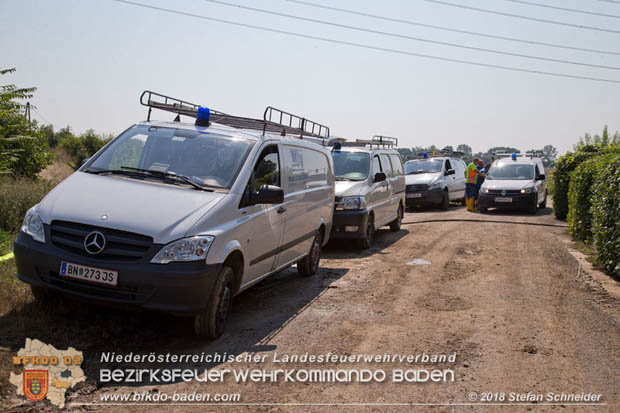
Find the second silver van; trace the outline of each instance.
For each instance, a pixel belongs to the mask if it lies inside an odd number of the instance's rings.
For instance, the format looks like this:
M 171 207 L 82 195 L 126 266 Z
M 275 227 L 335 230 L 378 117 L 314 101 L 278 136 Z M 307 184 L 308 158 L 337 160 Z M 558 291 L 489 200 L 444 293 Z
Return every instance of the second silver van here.
M 335 171 L 336 189 L 334 224 L 331 237 L 335 239 L 347 239 L 356 240 L 361 248 L 369 248 L 373 242 L 375 230 L 385 225 L 389 225 L 392 231 L 399 231 L 405 208 L 405 181 L 401 155 L 392 147 L 397 145 L 396 138 L 376 136 L 369 140 L 359 140 L 336 145 L 332 151 Z

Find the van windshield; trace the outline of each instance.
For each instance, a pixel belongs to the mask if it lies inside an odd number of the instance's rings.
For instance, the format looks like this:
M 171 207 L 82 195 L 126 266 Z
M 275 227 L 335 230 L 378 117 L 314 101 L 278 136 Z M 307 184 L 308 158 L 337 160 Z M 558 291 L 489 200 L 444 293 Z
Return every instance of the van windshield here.
M 362 181 L 368 178 L 370 159 L 369 154 L 364 152 L 353 152 L 333 151 L 332 155 L 334 163 L 335 174 L 336 180 L 343 180 Z
M 442 171 L 442 165 L 443 161 L 438 159 L 434 159 L 430 160 L 425 159 L 423 160 L 415 160 L 405 163 L 405 174 L 434 173 Z
M 104 171 L 109 172 L 135 170 L 157 173 L 156 177 L 176 175 L 186 177 L 192 182 L 202 186 L 227 189 L 231 187 L 253 143 L 249 140 L 193 130 L 140 125 L 132 127 L 122 134 L 93 159 L 86 164 L 82 171 L 95 173 Z
M 505 180 L 530 180 L 534 179 L 534 167 L 531 165 L 493 165 L 490 169 L 486 179 Z

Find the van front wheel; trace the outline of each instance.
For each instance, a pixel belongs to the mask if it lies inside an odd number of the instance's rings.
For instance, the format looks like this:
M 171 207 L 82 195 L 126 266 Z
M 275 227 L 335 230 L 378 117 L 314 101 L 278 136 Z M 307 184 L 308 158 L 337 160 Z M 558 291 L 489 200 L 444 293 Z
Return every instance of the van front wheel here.
M 223 266 L 219 273 L 210 298 L 205 308 L 195 316 L 194 323 L 196 334 L 201 337 L 218 338 L 223 334 L 232 305 L 233 297 L 233 284 L 234 274 L 232 269 L 227 266 Z
M 297 269 L 300 274 L 304 276 L 310 276 L 314 275 L 318 271 L 320 259 L 322 238 L 321 233 L 317 231 L 311 245 L 310 252 L 301 260 L 297 264 Z

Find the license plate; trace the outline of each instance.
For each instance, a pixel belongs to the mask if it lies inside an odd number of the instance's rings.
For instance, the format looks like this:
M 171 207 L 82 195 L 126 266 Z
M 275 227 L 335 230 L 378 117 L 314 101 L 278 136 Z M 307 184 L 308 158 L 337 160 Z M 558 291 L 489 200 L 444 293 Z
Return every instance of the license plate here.
M 420 193 L 410 193 L 405 196 L 408 198 L 421 198 L 422 196 L 422 194 Z
M 62 276 L 99 283 L 115 286 L 117 285 L 118 272 L 99 268 L 90 267 L 62 261 L 61 263 L 60 274 Z
M 495 202 L 504 202 L 508 203 L 512 202 L 512 198 L 506 197 L 497 197 L 496 199 L 495 197 Z

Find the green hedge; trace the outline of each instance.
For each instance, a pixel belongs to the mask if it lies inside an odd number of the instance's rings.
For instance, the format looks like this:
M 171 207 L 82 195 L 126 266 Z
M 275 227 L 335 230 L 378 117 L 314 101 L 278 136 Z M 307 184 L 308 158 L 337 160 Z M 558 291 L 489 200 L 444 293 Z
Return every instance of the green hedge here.
M 570 178 L 568 196 L 568 213 L 567 218 L 569 226 L 569 232 L 573 238 L 582 241 L 590 241 L 592 238 L 592 222 L 591 203 L 593 192 L 593 185 L 597 175 L 599 160 L 598 158 L 592 158 L 581 163 L 574 171 L 570 173 Z
M 552 194 L 553 198 L 553 208 L 556 219 L 565 220 L 568 214 L 569 208 L 569 201 L 568 197 L 569 191 L 571 173 L 583 162 L 596 154 L 592 152 L 579 151 L 577 152 L 568 152 L 559 158 L 553 173 L 553 178 L 551 186 L 553 190 Z
M 595 180 L 592 201 L 592 231 L 598 260 L 609 273 L 620 276 L 620 150 L 602 157 L 598 164 L 598 172 Z

